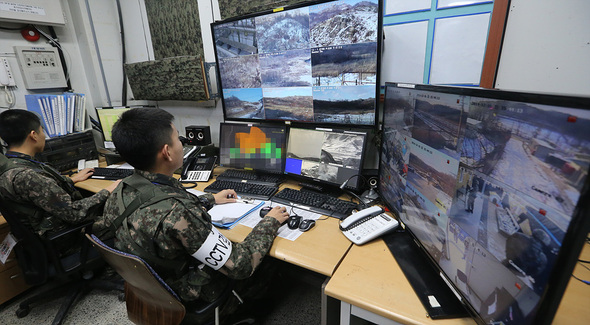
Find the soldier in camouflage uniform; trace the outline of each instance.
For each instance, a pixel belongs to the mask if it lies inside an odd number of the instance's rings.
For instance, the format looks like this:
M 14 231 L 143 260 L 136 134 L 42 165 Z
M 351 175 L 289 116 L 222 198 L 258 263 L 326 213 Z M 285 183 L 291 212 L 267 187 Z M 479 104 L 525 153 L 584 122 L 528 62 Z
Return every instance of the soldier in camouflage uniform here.
M 45 144 L 45 134 L 38 116 L 31 112 L 19 109 L 5 110 L 0 115 L 0 136 L 8 146 L 8 150 L 5 156 L 0 155 L 0 199 L 14 203 L 15 202 L 24 207 L 29 208 L 38 213 L 26 213 L 14 211 L 22 216 L 22 221 L 40 235 L 44 235 L 48 232 L 61 230 L 72 224 L 92 219 L 101 212 L 106 200 L 117 183 L 85 199 L 74 187 L 74 183 L 85 180 L 92 174 L 92 169 L 86 169 L 70 178 L 62 176 L 53 168 L 33 159 L 36 154 L 43 151 Z M 72 243 L 62 243 L 62 246 L 72 246 Z
M 244 295 L 245 285 L 259 266 L 270 248 L 280 225 L 289 218 L 285 207 L 274 207 L 241 243 L 233 243 L 223 236 L 211 223 L 207 210 L 215 204 L 235 202 L 236 193 L 232 190 L 224 190 L 216 194 L 207 194 L 197 197 L 187 192 L 179 181 L 172 176 L 174 171 L 181 167 L 183 162 L 182 146 L 171 114 L 161 109 L 136 108 L 123 113 L 113 128 L 112 136 L 115 146 L 122 157 L 135 168 L 135 173 L 123 181 L 106 202 L 103 218 L 98 220 L 94 230 L 98 233 L 113 224 L 141 193 L 137 187 L 129 186 L 131 177 L 146 182 L 142 187 L 162 192 L 170 196 L 154 203 L 148 201 L 129 214 L 115 231 L 115 248 L 143 257 L 155 269 L 187 305 L 199 301 L 213 301 L 232 279 L 242 280 L 236 283 L 238 294 Z M 237 306 L 231 298 L 221 311 L 222 316 L 235 310 Z

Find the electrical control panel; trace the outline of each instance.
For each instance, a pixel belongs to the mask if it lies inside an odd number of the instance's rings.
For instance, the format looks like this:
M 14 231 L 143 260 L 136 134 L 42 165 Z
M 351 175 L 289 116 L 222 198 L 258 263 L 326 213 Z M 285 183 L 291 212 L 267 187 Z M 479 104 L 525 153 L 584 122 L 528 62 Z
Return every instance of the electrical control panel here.
M 14 46 L 15 52 L 26 90 L 27 89 L 67 88 L 67 83 L 66 79 L 57 48 L 51 47 L 32 47 Z

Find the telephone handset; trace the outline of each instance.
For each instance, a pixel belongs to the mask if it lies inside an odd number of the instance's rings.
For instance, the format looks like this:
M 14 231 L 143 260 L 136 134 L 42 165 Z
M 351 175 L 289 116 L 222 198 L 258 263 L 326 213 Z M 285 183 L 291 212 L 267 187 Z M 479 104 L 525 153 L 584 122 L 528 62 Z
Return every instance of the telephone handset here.
M 16 86 L 15 81 L 10 70 L 10 67 L 6 58 L 0 58 L 0 86 Z
M 217 160 L 217 156 L 207 157 L 203 157 L 193 156 L 186 159 L 183 167 L 180 180 L 186 182 L 190 182 L 201 181 L 205 182 L 208 181 L 215 166 Z
M 340 228 L 345 236 L 355 244 L 361 245 L 378 237 L 396 228 L 400 224 L 397 220 L 390 216 L 384 213 L 382 208 L 378 206 L 373 206 L 359 211 L 352 214 L 341 222 Z

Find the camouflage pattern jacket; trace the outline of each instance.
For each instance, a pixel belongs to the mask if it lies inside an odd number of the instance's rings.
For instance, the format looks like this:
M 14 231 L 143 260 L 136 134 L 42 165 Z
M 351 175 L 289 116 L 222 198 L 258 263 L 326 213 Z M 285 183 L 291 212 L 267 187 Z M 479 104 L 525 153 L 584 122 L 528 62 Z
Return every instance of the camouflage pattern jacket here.
M 115 248 L 142 257 L 133 247 L 136 243 L 142 250 L 163 259 L 178 262 L 188 261 L 189 268 L 180 274 L 162 274 L 161 270 L 155 269 L 186 303 L 198 299 L 208 301 L 215 299 L 231 279 L 243 279 L 251 276 L 269 250 L 281 224 L 275 218 L 263 218 L 242 243 L 231 243 L 231 252 L 225 264 L 216 271 L 193 257 L 214 232 L 210 217 L 205 210 L 213 206 L 214 198 L 210 193 L 197 197 L 187 192 L 179 181 L 169 176 L 137 170 L 135 175 L 139 174 L 157 186 L 160 191 L 172 194 L 170 198 L 151 204 L 149 201 L 130 214 L 115 234 Z M 139 195 L 139 191 L 122 182 L 113 192 L 105 204 L 104 215 L 95 224 L 94 230 L 98 231 L 107 227 L 122 214 L 126 207 Z M 179 192 L 187 199 L 177 199 Z
M 66 228 L 68 224 L 73 224 L 92 219 L 101 212 L 104 204 L 109 195 L 108 190 L 103 190 L 87 198 L 82 198 L 81 194 L 75 189 L 72 180 L 68 177 L 61 176 L 59 172 L 27 155 L 8 151 L 3 159 L 3 167 L 13 162 L 18 168 L 3 168 L 0 177 L 0 198 L 8 200 L 39 209 L 46 213 L 27 214 L 23 216 L 23 223 L 33 228 L 40 236 L 51 230 L 55 231 Z

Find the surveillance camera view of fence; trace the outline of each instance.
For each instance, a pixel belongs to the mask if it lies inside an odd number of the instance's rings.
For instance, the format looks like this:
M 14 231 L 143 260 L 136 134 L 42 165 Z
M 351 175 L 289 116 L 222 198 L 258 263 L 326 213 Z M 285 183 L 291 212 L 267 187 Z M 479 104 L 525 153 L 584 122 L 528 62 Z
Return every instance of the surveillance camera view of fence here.
M 469 97 L 451 101 L 425 104 L 414 93 L 396 97 L 397 114 L 405 106 L 415 104 L 414 120 L 421 127 L 411 129 L 419 132 L 412 140 L 403 204 L 403 220 L 483 319 L 489 323 L 526 324 L 531 322 L 543 294 L 580 194 L 580 190 L 585 181 L 590 161 L 590 116 L 589 111 Z M 382 153 L 382 164 L 393 164 L 400 160 L 399 141 L 386 141 Z M 449 129 L 461 136 L 432 138 L 424 129 L 438 129 L 443 135 Z M 449 123 L 449 112 L 462 110 L 468 114 L 468 118 L 455 119 L 458 123 Z M 389 190 L 386 183 L 380 186 L 387 192 L 383 197 L 396 198 L 396 193 Z M 449 153 L 460 152 L 460 163 L 453 163 Z M 396 166 L 385 168 L 391 174 L 400 170 L 398 162 Z M 448 149 L 457 144 L 457 151 Z M 449 193 L 449 182 L 454 185 Z M 425 143 L 436 144 L 437 149 Z
M 316 130 L 292 128 L 290 132 L 289 141 L 287 148 L 287 165 L 298 167 L 287 171 L 300 175 L 323 180 L 334 183 L 342 183 L 352 176 L 357 174 L 361 167 L 361 159 L 364 147 L 365 134 L 346 133 L 334 132 L 325 132 L 320 130 Z

